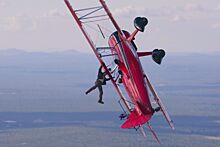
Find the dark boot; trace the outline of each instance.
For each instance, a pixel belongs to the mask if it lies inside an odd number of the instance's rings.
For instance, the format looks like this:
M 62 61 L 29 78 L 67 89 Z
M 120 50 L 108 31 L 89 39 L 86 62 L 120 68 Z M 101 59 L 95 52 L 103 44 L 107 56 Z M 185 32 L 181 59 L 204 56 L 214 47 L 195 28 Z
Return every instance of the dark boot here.
M 92 90 L 93 89 L 90 89 L 85 92 L 86 95 L 90 93 Z
M 103 104 L 105 103 L 101 100 L 99 100 L 98 103 Z

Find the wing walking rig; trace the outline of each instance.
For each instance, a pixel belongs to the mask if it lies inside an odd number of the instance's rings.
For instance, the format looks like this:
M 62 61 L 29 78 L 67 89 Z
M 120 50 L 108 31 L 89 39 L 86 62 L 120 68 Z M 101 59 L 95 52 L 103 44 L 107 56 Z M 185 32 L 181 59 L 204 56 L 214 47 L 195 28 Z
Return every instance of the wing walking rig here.
M 150 123 L 151 118 L 155 112 L 161 111 L 169 125 L 174 130 L 174 125 L 161 100 L 156 92 L 147 75 L 144 73 L 139 57 L 145 56 L 152 55 L 154 61 L 160 64 L 161 62 L 160 58 L 152 52 L 137 52 L 137 48 L 133 41 L 135 36 L 139 32 L 144 32 L 144 29 L 148 22 L 146 18 L 137 17 L 134 22 L 136 30 L 131 34 L 126 31 L 121 29 L 115 20 L 112 14 L 108 8 L 104 0 L 99 0 L 100 6 L 93 7 L 74 10 L 70 4 L 69 0 L 64 0 L 65 3 L 79 27 L 87 41 L 92 49 L 95 55 L 109 77 L 117 92 L 120 98 L 119 103 L 122 108 L 124 113 L 120 115 L 120 119 L 126 119 L 126 121 L 122 124 L 121 128 L 133 128 L 140 131 L 145 137 L 144 125 L 146 125 L 152 133 L 157 142 L 160 143 L 160 142 Z M 110 31 L 101 25 L 100 26 L 100 22 L 105 22 L 109 20 L 116 31 L 112 33 L 109 37 L 108 42 L 109 46 L 105 47 L 101 47 L 94 43 L 94 38 L 95 37 L 91 38 L 87 28 L 94 30 L 100 33 L 103 39 L 106 39 L 106 31 Z M 129 97 L 131 101 L 128 101 L 123 94 L 117 81 L 119 76 Z M 115 79 L 113 74 L 116 74 L 108 70 L 108 66 L 111 64 L 115 65 L 114 71 L 117 67 L 118 75 L 116 79 Z M 113 63 L 107 64 L 107 58 L 113 57 Z M 152 101 L 154 101 L 158 106 L 157 108 L 152 108 Z M 152 100 L 150 99 L 149 92 L 153 95 L 153 100 Z M 89 24 L 95 24 L 95 27 Z

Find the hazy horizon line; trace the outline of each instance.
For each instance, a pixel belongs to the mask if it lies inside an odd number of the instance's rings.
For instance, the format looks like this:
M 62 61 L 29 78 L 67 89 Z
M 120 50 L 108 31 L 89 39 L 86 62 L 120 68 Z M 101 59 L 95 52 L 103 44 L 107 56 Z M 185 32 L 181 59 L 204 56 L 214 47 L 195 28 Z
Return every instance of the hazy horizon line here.
M 40 51 L 35 50 L 31 50 L 16 48 L 0 48 L 0 52 L 6 52 L 10 51 L 27 53 L 49 53 L 47 54 L 54 53 L 72 53 L 89 54 L 94 54 L 91 49 L 90 51 L 88 48 L 88 52 L 82 51 L 80 51 L 76 49 L 72 48 L 73 49 L 67 49 L 63 50 L 65 49 L 49 50 L 38 50 Z M 203 54 L 208 55 L 220 55 L 220 51 L 212 52 L 190 52 L 172 51 L 168 52 L 167 50 L 167 53 L 174 55 L 205 55 Z M 140 52 L 145 52 L 142 50 L 140 50 Z

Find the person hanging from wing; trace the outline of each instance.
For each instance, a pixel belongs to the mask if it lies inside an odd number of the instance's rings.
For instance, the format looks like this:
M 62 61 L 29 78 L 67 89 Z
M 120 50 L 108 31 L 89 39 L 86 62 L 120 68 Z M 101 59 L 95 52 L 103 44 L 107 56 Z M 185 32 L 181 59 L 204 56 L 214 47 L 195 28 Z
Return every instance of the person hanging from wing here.
M 106 78 L 107 73 L 102 71 L 102 65 L 101 65 L 98 71 L 97 80 L 95 81 L 95 85 L 85 92 L 86 95 L 89 94 L 89 93 L 97 88 L 98 88 L 99 92 L 99 98 L 98 103 L 103 104 L 104 104 L 103 100 L 102 96 L 103 98 L 103 90 L 102 85 L 106 85 L 106 81 L 109 81 L 110 79 L 111 78 Z M 111 68 L 107 69 L 110 71 L 111 71 Z

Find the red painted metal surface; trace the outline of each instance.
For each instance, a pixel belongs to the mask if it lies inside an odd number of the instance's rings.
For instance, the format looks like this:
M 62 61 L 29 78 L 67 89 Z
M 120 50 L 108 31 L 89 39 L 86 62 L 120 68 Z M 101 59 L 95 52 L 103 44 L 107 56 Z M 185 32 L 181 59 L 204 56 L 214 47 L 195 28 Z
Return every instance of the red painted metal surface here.
M 109 45 L 112 49 L 112 52 L 118 56 L 114 57 L 119 60 L 119 70 L 121 70 L 123 74 L 122 79 L 123 84 L 131 100 L 135 105 L 135 115 L 141 117 L 146 116 L 150 119 L 153 114 L 153 108 L 152 108 L 150 99 L 148 93 L 146 80 L 145 82 L 144 77 L 144 72 L 140 62 L 139 58 L 135 49 L 132 45 L 127 39 L 130 36 L 128 32 L 124 31 L 123 30 L 124 35 L 120 36 L 117 32 L 113 33 L 109 39 Z M 145 123 L 142 118 L 142 124 L 146 123 L 149 119 L 145 119 Z M 134 123 L 134 120 L 132 120 L 133 125 L 137 124 L 139 123 Z M 133 128 L 135 126 L 129 125 Z M 124 39 L 123 36 L 127 36 Z M 136 119 L 137 121 L 140 119 Z

